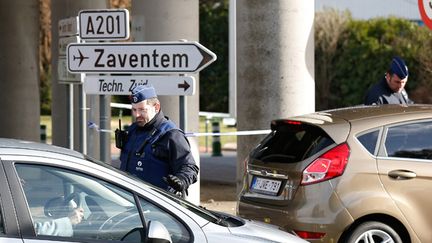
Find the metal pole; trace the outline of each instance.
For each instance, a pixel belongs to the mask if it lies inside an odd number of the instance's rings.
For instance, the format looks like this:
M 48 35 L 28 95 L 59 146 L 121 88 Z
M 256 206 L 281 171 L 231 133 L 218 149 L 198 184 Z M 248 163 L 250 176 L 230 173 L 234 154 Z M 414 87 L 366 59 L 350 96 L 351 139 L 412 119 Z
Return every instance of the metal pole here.
M 103 161 L 107 163 L 111 163 L 110 152 L 111 146 L 110 148 L 111 142 L 110 144 L 111 139 L 110 126 L 110 108 L 109 103 L 108 101 L 110 96 L 106 95 L 100 95 L 100 145 L 101 143 L 100 150 L 100 157 L 101 161 Z
M 80 122 L 79 120 L 80 126 L 80 137 L 81 151 L 83 154 L 87 154 L 87 133 L 86 114 L 87 110 L 86 105 L 86 95 L 84 91 L 83 84 L 79 85 L 80 97 L 79 103 L 80 109 Z M 83 76 L 84 74 L 80 75 Z
M 69 110 L 68 115 L 69 113 L 68 126 L 68 131 L 69 147 L 70 149 L 74 149 L 74 132 L 73 125 L 74 127 L 73 105 L 73 84 L 68 84 L 69 88 L 69 100 L 68 98 L 69 105 L 68 103 Z
M 205 132 L 208 133 L 208 124 L 210 123 L 210 119 L 206 116 L 205 121 Z M 208 150 L 208 136 L 205 136 L 205 151 L 207 154 Z
M 229 3 L 229 112 L 231 117 L 237 118 L 237 78 L 236 51 L 236 0 L 230 0 Z
M 179 126 L 181 130 L 186 131 L 187 127 L 186 126 L 187 120 L 186 122 L 187 113 L 187 109 L 185 96 L 179 96 L 179 107 L 180 111 L 179 116 Z

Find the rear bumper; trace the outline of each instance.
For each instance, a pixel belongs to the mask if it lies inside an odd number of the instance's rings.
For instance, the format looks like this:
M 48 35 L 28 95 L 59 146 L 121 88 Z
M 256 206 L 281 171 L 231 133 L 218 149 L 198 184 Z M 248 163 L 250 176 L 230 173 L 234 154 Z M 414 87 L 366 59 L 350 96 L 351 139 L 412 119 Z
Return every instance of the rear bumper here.
M 242 196 L 237 206 L 237 212 L 239 216 L 249 219 L 260 221 L 279 226 L 284 230 L 290 233 L 295 233 L 293 230 L 325 233 L 324 237 L 320 239 L 305 239 L 310 242 L 337 242 L 344 231 L 353 222 L 352 218 L 344 207 L 340 203 L 332 204 L 330 208 L 329 205 L 321 205 L 313 203 L 310 205 L 304 205 L 301 207 L 296 209 L 289 206 L 277 206 L 261 205 Z

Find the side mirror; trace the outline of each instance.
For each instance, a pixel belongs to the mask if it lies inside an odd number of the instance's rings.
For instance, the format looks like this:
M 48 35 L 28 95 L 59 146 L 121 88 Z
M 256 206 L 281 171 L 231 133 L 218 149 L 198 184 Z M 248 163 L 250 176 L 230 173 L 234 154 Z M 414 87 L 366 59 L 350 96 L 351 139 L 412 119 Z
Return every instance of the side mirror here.
M 172 243 L 172 241 L 169 233 L 165 226 L 161 223 L 157 221 L 150 221 L 148 224 L 148 242 L 153 243 Z

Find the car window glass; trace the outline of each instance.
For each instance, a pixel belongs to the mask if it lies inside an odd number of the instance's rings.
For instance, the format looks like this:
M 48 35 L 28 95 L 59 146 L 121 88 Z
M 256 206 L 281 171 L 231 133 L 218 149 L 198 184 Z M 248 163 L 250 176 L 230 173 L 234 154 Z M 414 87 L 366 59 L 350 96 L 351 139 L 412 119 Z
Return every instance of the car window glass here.
M 422 159 L 432 159 L 432 122 L 420 122 L 418 123 L 405 124 L 403 125 L 390 127 L 388 130 L 385 145 L 387 153 L 387 156 L 392 157 L 413 158 Z
M 308 158 L 334 143 L 334 142 L 321 128 L 314 126 L 298 122 L 293 124 L 281 121 L 273 126 L 273 131 L 252 151 L 251 156 L 252 158 L 260 160 L 264 162 L 270 162 L 289 163 L 301 161 Z
M 380 130 L 374 130 L 376 131 L 369 132 L 365 134 L 358 136 L 357 138 L 364 148 L 366 148 L 368 152 L 374 155 L 378 137 L 379 131 Z
M 119 241 L 130 232 L 135 229 L 143 227 L 139 213 L 131 193 L 99 179 L 80 173 L 59 168 L 47 166 L 22 164 L 16 164 L 16 169 L 22 185 L 37 236 L 42 236 L 46 235 L 53 236 L 72 237 L 78 239 L 97 239 L 105 241 Z M 74 224 L 74 218 L 76 223 L 76 215 L 73 214 L 75 208 L 82 208 L 84 212 L 84 217 L 80 223 Z
M 149 221 L 157 221 L 163 224 L 167 229 L 170 234 L 173 243 L 185 243 L 190 241 L 191 239 L 189 232 L 182 223 L 173 216 L 167 212 L 158 207 L 149 201 L 142 198 L 140 198 L 140 202 L 143 212 L 146 223 L 147 225 Z

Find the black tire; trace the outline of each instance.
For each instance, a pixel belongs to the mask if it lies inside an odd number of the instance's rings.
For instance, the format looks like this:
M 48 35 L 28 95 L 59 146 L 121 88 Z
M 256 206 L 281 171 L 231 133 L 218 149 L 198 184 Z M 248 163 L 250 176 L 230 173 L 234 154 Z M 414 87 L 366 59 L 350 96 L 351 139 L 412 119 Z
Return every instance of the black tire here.
M 402 240 L 399 234 L 390 226 L 380 222 L 375 221 L 366 222 L 361 224 L 354 229 L 348 237 L 348 241 L 346 242 L 353 243 L 366 243 L 364 242 L 372 243 L 385 242 L 402 243 Z M 365 241 L 366 238 L 369 241 Z

